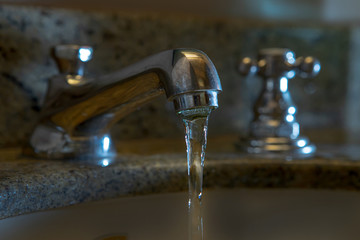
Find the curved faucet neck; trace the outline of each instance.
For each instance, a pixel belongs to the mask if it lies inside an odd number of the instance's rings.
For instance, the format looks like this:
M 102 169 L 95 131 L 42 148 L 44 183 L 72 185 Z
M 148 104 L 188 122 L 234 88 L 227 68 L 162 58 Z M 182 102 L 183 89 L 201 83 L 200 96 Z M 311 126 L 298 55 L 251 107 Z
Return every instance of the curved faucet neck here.
M 41 123 L 35 128 L 30 143 L 33 149 L 38 148 L 48 156 L 53 151 L 58 152 L 60 146 L 74 142 L 74 139 L 89 139 L 95 137 L 108 135 L 111 126 L 120 119 L 152 99 L 164 93 L 170 101 L 174 101 L 174 105 L 177 112 L 193 108 L 206 107 L 216 108 L 218 106 L 217 99 L 217 94 L 222 88 L 215 67 L 209 58 L 201 51 L 189 49 L 177 49 L 161 52 L 156 54 L 116 72 L 87 81 L 80 85 L 72 85 L 63 78 L 56 77 L 52 80 L 45 106 L 42 113 Z M 43 135 L 46 131 L 54 144 L 43 144 L 44 139 Z

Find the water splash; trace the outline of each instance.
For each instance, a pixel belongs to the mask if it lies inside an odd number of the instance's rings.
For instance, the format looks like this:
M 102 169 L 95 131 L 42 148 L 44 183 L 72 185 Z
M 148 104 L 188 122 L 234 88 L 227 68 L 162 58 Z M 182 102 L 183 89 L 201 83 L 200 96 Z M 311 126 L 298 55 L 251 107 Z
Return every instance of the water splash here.
M 203 169 L 204 165 L 207 136 L 207 130 L 208 118 L 212 108 L 207 107 L 203 108 L 192 109 L 180 112 L 179 115 L 182 117 L 186 133 L 185 138 L 187 149 L 188 182 L 189 198 L 188 202 L 189 230 L 189 240 L 204 240 L 203 229 L 202 202 L 203 190 Z

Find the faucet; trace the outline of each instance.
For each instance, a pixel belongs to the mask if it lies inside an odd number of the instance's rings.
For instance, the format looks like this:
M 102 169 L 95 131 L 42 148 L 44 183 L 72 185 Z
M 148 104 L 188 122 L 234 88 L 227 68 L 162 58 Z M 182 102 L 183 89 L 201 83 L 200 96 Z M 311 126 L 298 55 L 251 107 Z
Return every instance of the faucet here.
M 293 102 L 291 95 L 288 89 L 288 79 L 294 78 L 297 73 L 301 78 L 315 77 L 319 72 L 321 67 L 319 61 L 313 57 L 303 57 L 295 58 L 295 53 L 289 49 L 279 48 L 268 48 L 259 50 L 257 61 L 247 57 L 243 58 L 238 69 L 242 75 L 257 74 L 263 78 L 263 85 L 262 90 L 254 106 L 254 118 L 250 124 L 248 136 L 240 138 L 238 145 L 240 149 L 259 157 L 283 157 L 287 159 L 298 158 L 306 158 L 311 157 L 315 154 L 316 146 L 309 141 L 307 137 L 300 136 L 300 126 L 296 119 L 297 108 Z
M 59 68 L 60 74 L 50 79 L 43 107 L 38 121 L 31 135 L 27 145 L 23 150 L 23 154 L 35 157 L 49 159 L 96 159 L 111 158 L 116 155 L 114 144 L 109 133 L 112 125 L 141 106 L 160 95 L 165 94 L 168 100 L 173 102 L 175 110 L 178 113 L 189 110 L 204 108 L 218 108 L 217 94 L 222 90 L 220 81 L 215 67 L 205 53 L 194 49 L 177 49 L 164 51 L 146 58 L 134 64 L 112 73 L 102 76 L 89 78 L 84 75 L 87 62 L 91 60 L 94 51 L 90 46 L 68 45 L 59 45 L 54 48 L 54 55 Z

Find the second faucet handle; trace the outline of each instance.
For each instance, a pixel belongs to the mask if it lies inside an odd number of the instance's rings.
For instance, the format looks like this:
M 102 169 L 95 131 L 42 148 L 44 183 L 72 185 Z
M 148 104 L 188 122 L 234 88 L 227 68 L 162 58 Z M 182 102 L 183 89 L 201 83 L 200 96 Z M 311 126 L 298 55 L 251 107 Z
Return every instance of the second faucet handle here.
M 294 52 L 288 49 L 280 48 L 268 48 L 259 51 L 257 61 L 247 57 L 243 58 L 239 66 L 239 70 L 242 75 L 257 74 L 263 78 L 263 83 L 262 90 L 254 106 L 254 116 L 249 128 L 249 134 L 246 138 L 242 138 L 239 145 L 243 149 L 250 153 L 256 153 L 262 156 L 279 156 L 289 158 L 297 158 L 310 157 L 315 153 L 316 147 L 308 141 L 308 139 L 300 136 L 300 126 L 296 119 L 297 110 L 295 105 L 288 90 L 288 80 L 298 75 L 305 78 L 316 76 L 319 72 L 321 67 L 319 61 L 313 57 L 300 57 L 296 59 Z
M 294 77 L 297 74 L 304 78 L 316 76 L 319 72 L 321 67 L 319 61 L 315 58 L 310 56 L 304 57 L 300 57 L 296 59 L 295 53 L 289 49 L 279 48 L 267 48 L 259 51 L 257 60 L 254 60 L 248 57 L 243 58 L 239 66 L 239 71 L 242 75 L 257 74 L 260 76 L 267 78 L 272 77 L 284 76 L 290 79 Z

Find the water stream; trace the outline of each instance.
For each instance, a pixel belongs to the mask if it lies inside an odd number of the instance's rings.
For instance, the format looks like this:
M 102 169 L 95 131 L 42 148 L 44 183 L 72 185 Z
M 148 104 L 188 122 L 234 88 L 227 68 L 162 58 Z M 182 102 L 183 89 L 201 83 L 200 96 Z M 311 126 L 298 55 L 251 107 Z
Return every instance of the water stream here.
M 204 240 L 203 229 L 202 202 L 203 189 L 203 172 L 207 135 L 207 124 L 209 115 L 212 109 L 210 108 L 199 108 L 180 112 L 179 115 L 182 117 L 186 133 L 185 137 L 187 149 L 188 184 L 189 197 L 188 200 L 188 233 L 189 235 L 188 240 Z

